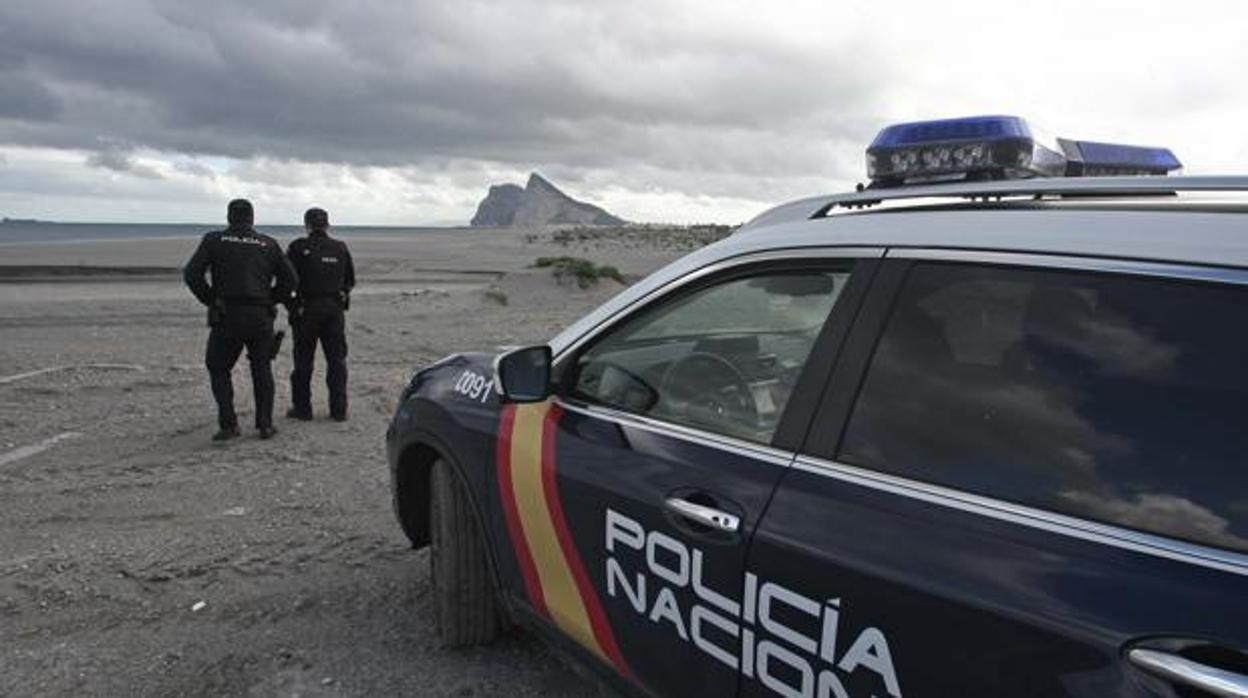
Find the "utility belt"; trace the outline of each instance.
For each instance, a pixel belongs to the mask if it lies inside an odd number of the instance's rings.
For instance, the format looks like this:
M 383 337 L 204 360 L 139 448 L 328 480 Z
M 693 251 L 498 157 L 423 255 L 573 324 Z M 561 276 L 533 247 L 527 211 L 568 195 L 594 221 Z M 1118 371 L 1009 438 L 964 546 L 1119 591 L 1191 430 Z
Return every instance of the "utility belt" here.
M 227 308 L 238 306 L 265 307 L 273 307 L 275 302 L 270 298 L 236 297 L 227 297 L 221 300 L 222 305 Z
M 331 304 L 344 310 L 349 309 L 349 293 L 345 292 L 312 293 L 300 294 L 296 297 L 296 301 L 299 306 L 307 306 L 309 305 L 321 307 Z
M 216 326 L 222 322 L 228 312 L 251 308 L 264 309 L 271 318 L 276 318 L 277 313 L 274 302 L 270 299 L 264 299 L 243 297 L 218 298 L 208 309 L 208 326 Z

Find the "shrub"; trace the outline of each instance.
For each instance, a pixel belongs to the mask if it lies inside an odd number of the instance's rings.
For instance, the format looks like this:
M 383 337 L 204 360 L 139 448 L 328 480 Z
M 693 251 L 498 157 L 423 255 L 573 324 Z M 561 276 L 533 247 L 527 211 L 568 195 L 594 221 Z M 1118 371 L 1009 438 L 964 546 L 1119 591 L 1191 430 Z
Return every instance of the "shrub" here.
M 579 288 L 584 289 L 596 284 L 602 278 L 612 279 L 622 284 L 626 282 L 622 274 L 614 265 L 595 265 L 592 261 L 582 258 L 566 256 L 557 257 L 541 257 L 536 260 L 533 266 L 537 268 L 550 268 L 555 276 L 561 282 L 570 279 L 575 280 Z

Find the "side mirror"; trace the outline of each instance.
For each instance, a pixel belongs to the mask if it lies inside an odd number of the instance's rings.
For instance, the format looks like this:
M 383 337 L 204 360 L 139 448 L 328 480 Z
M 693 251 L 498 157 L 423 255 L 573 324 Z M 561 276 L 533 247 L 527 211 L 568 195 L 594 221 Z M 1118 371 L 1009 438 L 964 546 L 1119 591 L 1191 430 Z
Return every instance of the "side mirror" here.
M 504 401 L 518 403 L 541 402 L 552 394 L 551 378 L 552 352 L 549 346 L 539 345 L 512 350 L 498 356 L 495 361 L 495 373 L 498 391 Z

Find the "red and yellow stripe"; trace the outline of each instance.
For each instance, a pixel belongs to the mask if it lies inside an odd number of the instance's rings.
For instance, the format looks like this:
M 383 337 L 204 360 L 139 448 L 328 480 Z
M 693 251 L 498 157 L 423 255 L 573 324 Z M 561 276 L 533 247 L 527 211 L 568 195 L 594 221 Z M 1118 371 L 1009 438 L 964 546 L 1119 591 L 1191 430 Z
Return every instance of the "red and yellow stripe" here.
M 546 616 L 570 637 L 627 676 L 631 673 L 619 649 L 598 596 L 587 573 L 567 524 L 558 490 L 556 475 L 556 436 L 562 409 L 549 402 L 504 406 L 498 431 L 497 461 L 500 492 L 511 540 L 521 571 L 527 596 L 535 609 Z

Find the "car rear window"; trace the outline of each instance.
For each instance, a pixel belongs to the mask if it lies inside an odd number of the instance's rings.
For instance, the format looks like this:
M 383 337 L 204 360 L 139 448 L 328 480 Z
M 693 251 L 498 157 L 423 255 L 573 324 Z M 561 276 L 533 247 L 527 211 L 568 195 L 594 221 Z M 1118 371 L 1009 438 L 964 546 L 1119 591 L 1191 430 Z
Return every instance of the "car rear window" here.
M 1205 544 L 1248 552 L 1248 295 L 1244 287 L 1146 277 L 962 264 L 920 263 L 911 270 L 873 356 L 838 456 L 844 462 L 992 497 Z

